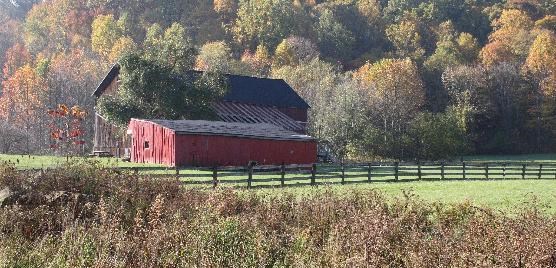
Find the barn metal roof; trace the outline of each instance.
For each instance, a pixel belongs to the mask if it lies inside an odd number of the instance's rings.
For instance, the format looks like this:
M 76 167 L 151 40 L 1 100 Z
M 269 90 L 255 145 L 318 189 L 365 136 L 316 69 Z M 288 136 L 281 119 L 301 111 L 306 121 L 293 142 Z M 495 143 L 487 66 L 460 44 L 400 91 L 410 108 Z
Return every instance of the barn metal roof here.
M 229 85 L 229 90 L 223 98 L 224 101 L 235 102 L 283 108 L 296 108 L 307 109 L 311 107 L 282 79 L 274 79 L 253 77 L 237 75 L 226 74 Z M 119 75 L 120 68 L 120 64 L 115 64 L 93 93 L 93 96 L 100 97 L 113 80 Z M 188 74 L 201 74 L 204 72 L 196 71 L 189 71 Z
M 228 79 L 230 89 L 223 99 L 223 100 L 227 101 L 244 103 L 285 108 L 296 108 L 307 109 L 311 107 L 282 79 L 275 79 L 251 77 L 235 75 L 225 75 Z
M 218 116 L 222 121 L 229 122 L 252 123 L 266 123 L 276 125 L 288 130 L 294 131 L 299 133 L 304 132 L 304 127 L 300 124 L 274 107 L 262 106 L 230 102 L 218 102 L 213 105 L 213 107 Z
M 219 121 L 191 120 L 164 120 L 154 119 L 150 120 L 140 119 L 131 119 L 133 120 L 147 122 L 151 122 L 172 130 L 179 134 L 193 134 L 214 135 L 252 138 L 282 140 L 304 140 L 306 141 L 315 140 L 311 137 L 306 135 L 302 135 L 271 124 L 261 123 L 252 124 L 246 123 L 235 123 Z

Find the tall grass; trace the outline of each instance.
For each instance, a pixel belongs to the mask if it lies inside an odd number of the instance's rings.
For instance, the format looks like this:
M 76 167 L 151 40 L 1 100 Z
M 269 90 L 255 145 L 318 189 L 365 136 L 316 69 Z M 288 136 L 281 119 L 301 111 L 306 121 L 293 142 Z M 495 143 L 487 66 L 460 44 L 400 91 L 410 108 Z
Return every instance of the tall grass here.
M 556 267 L 556 219 L 534 208 L 523 209 L 518 216 L 509 216 L 470 204 L 446 205 L 425 203 L 410 194 L 394 202 L 387 202 L 379 192 L 354 192 L 348 195 L 337 195 L 327 192 L 301 197 L 286 194 L 262 198 L 252 193 L 227 190 L 216 191 L 185 189 L 176 181 L 155 181 L 141 180 L 131 174 L 105 169 L 97 163 L 78 162 L 42 173 L 16 170 L 13 166 L 0 166 L 0 190 L 7 187 L 18 194 L 0 209 L 0 266 L 5 267 L 320 267 Z

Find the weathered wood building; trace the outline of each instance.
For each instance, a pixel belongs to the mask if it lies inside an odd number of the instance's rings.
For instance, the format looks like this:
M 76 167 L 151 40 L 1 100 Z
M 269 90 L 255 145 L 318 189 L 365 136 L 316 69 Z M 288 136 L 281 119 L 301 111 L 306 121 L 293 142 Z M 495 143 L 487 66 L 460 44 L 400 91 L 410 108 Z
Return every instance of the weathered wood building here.
M 213 104 L 213 108 L 221 121 L 232 123 L 265 124 L 273 125 L 300 134 L 306 134 L 307 113 L 310 106 L 282 79 L 269 79 L 235 75 L 226 75 L 228 86 L 228 90 L 224 97 Z M 94 147 L 93 152 L 107 152 L 115 156 L 131 155 L 132 142 L 131 135 L 126 129 L 121 129 L 107 122 L 97 110 L 95 116 L 95 124 Z M 120 67 L 116 63 L 92 94 L 97 99 L 115 93 L 118 89 Z
M 240 166 L 252 161 L 265 165 L 290 164 L 309 164 L 316 162 L 317 152 L 317 145 L 314 139 L 306 135 L 297 133 L 274 125 L 262 123 L 234 123 L 219 121 L 187 120 L 148 120 L 132 119 L 128 129 L 132 136 L 131 161 L 141 163 L 150 163 L 163 164 L 171 166 Z

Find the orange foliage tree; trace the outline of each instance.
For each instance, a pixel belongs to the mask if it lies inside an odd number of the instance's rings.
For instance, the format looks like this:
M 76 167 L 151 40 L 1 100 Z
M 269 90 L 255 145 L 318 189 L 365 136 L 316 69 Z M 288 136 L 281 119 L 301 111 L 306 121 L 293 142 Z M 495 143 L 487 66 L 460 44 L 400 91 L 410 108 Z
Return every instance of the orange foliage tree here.
M 46 90 L 46 85 L 43 78 L 38 75 L 30 65 L 25 65 L 17 70 L 12 76 L 3 81 L 3 93 L 0 99 L 0 116 L 9 123 L 24 129 L 28 137 L 26 149 L 29 151 L 31 146 L 29 138 L 32 132 L 40 133 L 43 126 L 42 121 L 37 119 L 41 117 L 40 111 L 43 111 L 42 98 Z M 36 142 L 40 143 L 40 137 Z
M 63 104 L 61 104 L 55 109 L 49 110 L 48 113 L 51 119 L 50 127 L 50 135 L 51 141 L 50 148 L 55 151 L 61 152 L 66 154 L 79 153 L 80 149 L 82 150 L 85 143 L 84 138 L 85 131 L 82 125 L 87 114 L 83 109 L 78 106 L 74 106 L 70 108 Z

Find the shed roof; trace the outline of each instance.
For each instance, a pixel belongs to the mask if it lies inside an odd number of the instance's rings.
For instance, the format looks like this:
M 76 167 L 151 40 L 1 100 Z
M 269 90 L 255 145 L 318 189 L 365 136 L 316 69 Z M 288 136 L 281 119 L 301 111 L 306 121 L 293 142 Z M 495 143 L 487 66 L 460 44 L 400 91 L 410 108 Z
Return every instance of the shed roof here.
M 248 123 L 237 123 L 217 121 L 193 120 L 167 120 L 153 119 L 149 120 L 143 119 L 132 119 L 132 123 L 134 121 L 150 122 L 172 130 L 179 134 L 193 134 L 210 135 L 227 136 L 264 139 L 283 140 L 299 140 L 310 141 L 315 140 L 311 137 L 306 135 L 302 135 L 271 124 L 263 123 L 250 124 Z
M 311 107 L 282 79 L 274 79 L 253 77 L 237 75 L 225 74 L 226 78 L 228 79 L 229 87 L 228 93 L 221 99 L 226 101 L 284 108 L 296 108 L 307 109 Z M 113 80 L 119 75 L 120 68 L 119 64 L 115 64 L 93 93 L 93 96 L 100 97 Z M 201 74 L 204 72 L 196 71 L 190 71 L 189 74 Z

